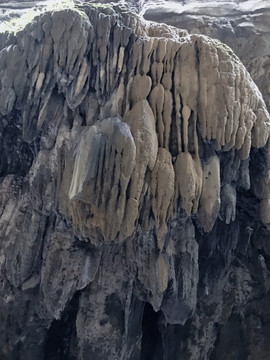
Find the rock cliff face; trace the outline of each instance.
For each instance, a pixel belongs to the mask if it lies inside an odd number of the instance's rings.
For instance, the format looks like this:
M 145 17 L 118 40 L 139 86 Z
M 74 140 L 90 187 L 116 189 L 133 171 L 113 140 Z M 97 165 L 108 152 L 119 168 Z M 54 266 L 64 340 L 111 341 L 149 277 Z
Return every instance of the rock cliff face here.
M 245 359 L 260 360 L 269 358 L 270 325 L 269 291 L 270 287 L 270 249 L 269 245 L 270 201 L 269 177 L 270 171 L 269 143 L 270 117 L 261 94 L 247 70 L 229 47 L 204 35 L 194 34 L 167 25 L 147 22 L 118 6 L 103 6 L 83 4 L 76 8 L 44 13 L 15 35 L 1 34 L 0 69 L 0 200 L 0 267 L 1 271 L 0 304 L 0 359 L 112 359 L 158 359 Z
M 220 40 L 230 46 L 246 67 L 250 73 L 253 79 L 263 93 L 268 109 L 270 109 L 270 90 L 269 86 L 270 66 L 270 5 L 269 1 L 261 0 L 256 1 L 252 0 L 234 0 L 222 1 L 218 0 L 200 1 L 193 1 L 189 0 L 183 1 L 168 1 L 164 0 L 157 2 L 146 0 L 143 4 L 141 11 L 146 19 L 151 20 L 164 22 L 168 24 L 187 29 L 190 33 L 204 34 Z

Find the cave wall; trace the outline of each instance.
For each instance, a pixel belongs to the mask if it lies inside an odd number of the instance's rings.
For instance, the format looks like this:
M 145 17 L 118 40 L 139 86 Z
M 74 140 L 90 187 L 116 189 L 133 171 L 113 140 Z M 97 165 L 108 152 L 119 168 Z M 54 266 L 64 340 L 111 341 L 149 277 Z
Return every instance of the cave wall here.
M 16 35 L 2 35 L 0 57 L 0 181 L 0 266 L 1 270 L 0 307 L 0 354 L 2 359 L 213 359 L 267 359 L 269 355 L 270 319 L 269 314 L 269 225 L 270 220 L 269 171 L 269 145 L 270 117 L 261 93 L 242 63 L 229 47 L 204 35 L 195 34 L 163 24 L 145 22 L 139 16 L 119 6 L 97 6 L 82 4 L 75 8 L 43 13 Z

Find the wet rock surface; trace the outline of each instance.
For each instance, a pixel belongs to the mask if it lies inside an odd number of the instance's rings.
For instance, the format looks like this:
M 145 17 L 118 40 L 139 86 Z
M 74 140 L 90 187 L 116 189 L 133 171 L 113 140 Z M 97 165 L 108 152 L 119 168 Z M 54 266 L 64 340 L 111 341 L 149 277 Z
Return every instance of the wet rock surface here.
M 118 6 L 93 6 L 82 2 L 74 8 L 44 13 L 15 35 L 2 35 L 1 40 L 0 63 L 0 200 L 0 267 L 1 271 L 0 304 L 0 357 L 4 359 L 212 359 L 267 359 L 269 355 L 270 320 L 269 305 L 270 230 L 269 155 L 270 116 L 260 91 L 247 70 L 229 47 L 204 35 L 195 34 L 163 24 L 145 22 L 137 15 Z

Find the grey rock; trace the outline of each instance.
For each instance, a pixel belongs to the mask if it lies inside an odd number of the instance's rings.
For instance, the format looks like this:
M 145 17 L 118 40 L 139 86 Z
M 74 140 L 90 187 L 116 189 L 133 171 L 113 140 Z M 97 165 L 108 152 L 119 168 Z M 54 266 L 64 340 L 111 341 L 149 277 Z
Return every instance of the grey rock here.
M 228 46 L 201 34 L 194 34 L 163 24 L 149 23 L 117 4 L 106 6 L 81 3 L 74 8 L 43 13 L 15 35 L 1 36 L 0 67 L 0 245 L 0 357 L 4 359 L 142 359 L 267 359 L 270 329 L 269 314 L 270 265 L 269 228 L 270 221 L 269 162 L 270 116 L 260 91 L 239 59 Z M 136 11 L 149 15 L 160 14 L 160 10 L 151 12 L 151 2 L 140 2 Z M 213 16 L 220 16 L 219 7 L 211 7 Z M 199 9 L 191 8 L 192 16 L 198 16 Z M 226 17 L 233 16 L 230 5 Z

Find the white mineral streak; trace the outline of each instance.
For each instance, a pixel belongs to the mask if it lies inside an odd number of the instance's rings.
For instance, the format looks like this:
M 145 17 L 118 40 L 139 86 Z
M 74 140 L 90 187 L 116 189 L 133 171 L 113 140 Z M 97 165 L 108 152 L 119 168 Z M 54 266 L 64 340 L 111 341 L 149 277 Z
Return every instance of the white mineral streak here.
M 79 73 L 77 83 L 76 82 L 75 94 L 74 94 L 75 96 L 79 95 L 79 94 L 82 90 L 86 82 L 88 75 L 89 71 L 87 62 L 85 58 L 84 58 L 82 62 L 81 68 Z
M 230 184 L 226 184 L 222 189 L 221 194 L 222 192 L 222 199 L 219 217 L 227 224 L 231 223 L 230 222 L 235 220 L 236 212 L 236 191 Z
M 36 91 L 39 91 L 41 89 L 45 76 L 45 74 L 43 73 L 39 73 L 38 78 L 36 84 Z
M 162 255 L 158 257 L 157 266 L 157 274 L 159 289 L 160 292 L 164 292 L 167 288 L 168 284 L 168 263 L 164 258 Z
M 94 179 L 97 173 L 97 167 L 98 157 L 97 157 L 99 150 L 101 135 L 98 130 L 97 126 L 92 126 L 85 129 L 80 138 L 78 144 L 76 148 L 76 154 L 73 174 L 70 188 L 69 195 L 71 200 L 82 197 L 82 200 L 87 201 L 87 199 L 82 196 L 83 187 L 86 181 L 88 180 Z
M 209 161 L 204 167 L 203 172 L 203 178 L 202 191 L 200 199 L 199 216 L 201 223 L 205 231 L 208 232 L 212 230 L 214 224 L 217 217 L 219 213 L 220 205 L 220 165 L 218 156 L 213 156 Z
M 121 46 L 119 50 L 119 54 L 117 68 L 117 72 L 120 73 L 121 73 L 123 65 L 124 54 L 124 50 L 125 50 L 123 46 Z
M 165 127 L 164 126 L 163 116 L 164 98 L 165 95 L 163 86 L 161 84 L 157 84 L 152 90 L 149 96 L 149 103 L 153 111 L 154 116 L 156 120 L 157 126 L 157 132 L 158 136 L 159 144 L 162 148 L 164 146 L 163 142 L 164 134 Z
M 197 212 L 199 201 L 201 196 L 202 188 L 203 177 L 202 172 L 201 162 L 198 156 L 192 157 L 191 153 L 185 152 L 181 152 L 177 157 L 177 159 L 174 165 L 176 180 L 175 195 L 175 199 L 177 202 L 180 195 L 181 201 L 181 206 L 186 212 L 189 216 L 193 213 Z
M 146 171 L 148 169 L 152 171 L 156 162 L 158 150 L 158 143 L 155 125 L 155 118 L 147 100 L 139 102 L 125 115 L 124 119 L 130 126 L 136 147 L 136 164 L 131 178 L 125 216 L 122 232 L 127 236 L 133 232 L 135 223 L 138 217 L 138 210 L 144 184 Z
M 162 249 L 164 244 L 163 238 L 167 231 L 167 220 L 171 214 L 172 206 L 171 206 L 174 194 L 175 183 L 174 182 L 175 178 L 175 174 L 174 169 L 172 164 L 172 160 L 170 152 L 164 148 L 159 148 L 156 163 L 152 173 L 151 188 L 151 192 L 153 196 L 152 205 L 152 209 L 155 217 L 159 248 Z

